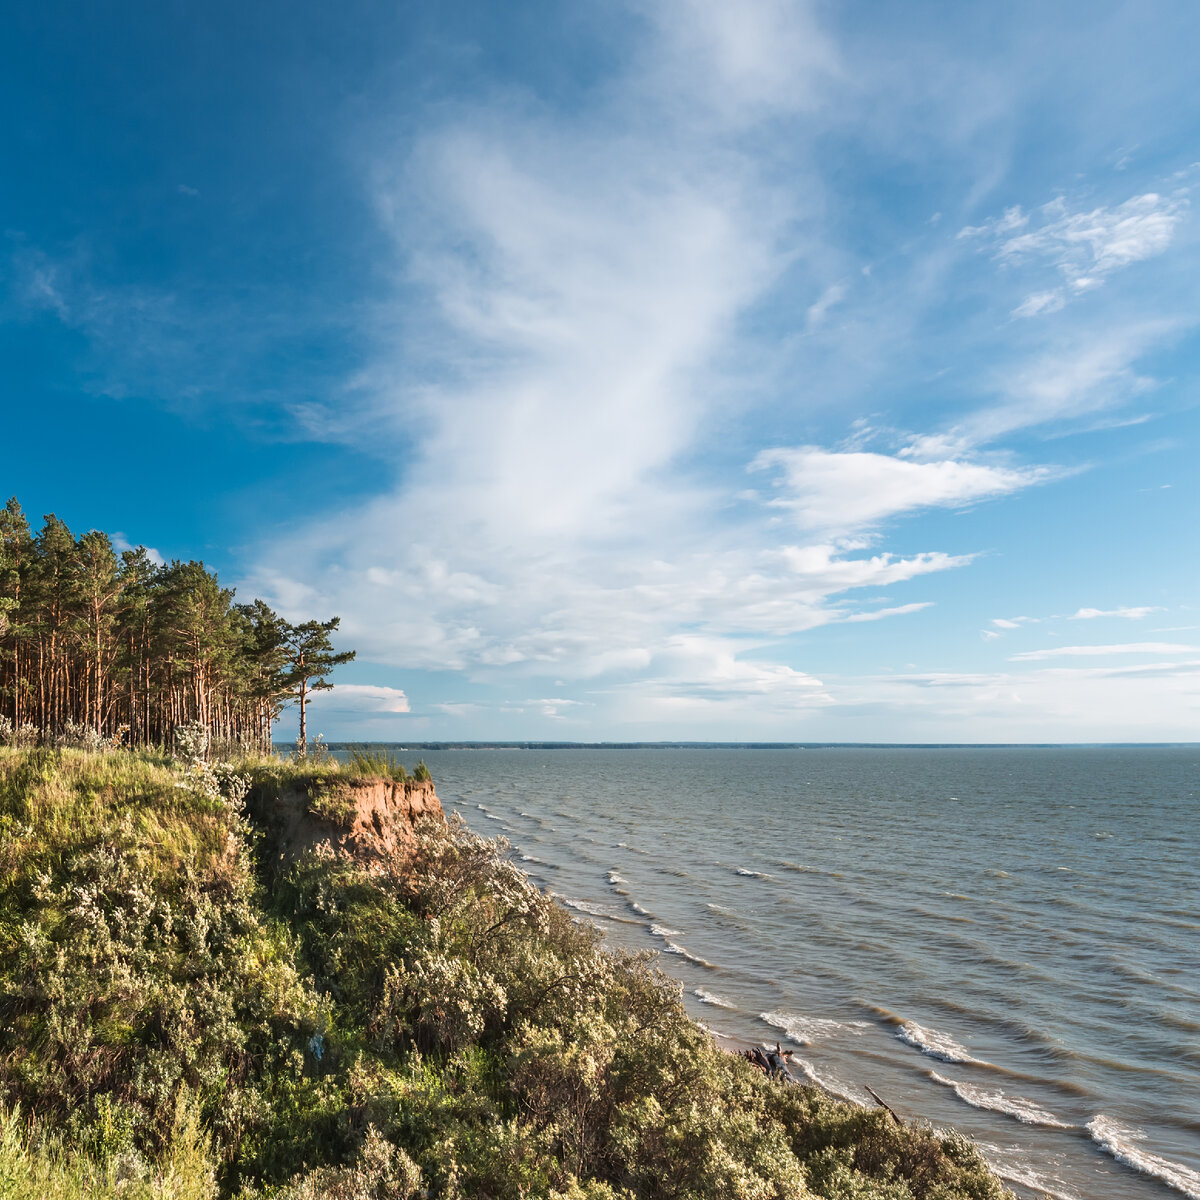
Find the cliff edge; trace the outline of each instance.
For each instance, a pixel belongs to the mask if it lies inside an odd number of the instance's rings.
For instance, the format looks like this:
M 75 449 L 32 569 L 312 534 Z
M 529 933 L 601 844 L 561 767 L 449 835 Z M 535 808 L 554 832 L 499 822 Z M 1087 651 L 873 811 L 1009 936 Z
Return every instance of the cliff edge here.
M 280 863 L 288 863 L 323 846 L 336 855 L 366 862 L 406 860 L 416 846 L 415 825 L 429 818 L 445 824 L 445 815 L 432 780 L 347 779 L 317 775 L 280 788 L 259 787 L 251 798 L 253 815 L 266 832 L 268 855 Z

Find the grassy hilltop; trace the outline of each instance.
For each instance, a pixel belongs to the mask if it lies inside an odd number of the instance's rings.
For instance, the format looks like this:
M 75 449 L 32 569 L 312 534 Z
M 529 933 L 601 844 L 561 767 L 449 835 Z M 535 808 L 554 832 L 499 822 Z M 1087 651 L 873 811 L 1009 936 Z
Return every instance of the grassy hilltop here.
M 156 752 L 0 749 L 0 1199 L 241 1196 L 298 1200 L 402 1200 L 409 1197 L 571 1198 L 657 1197 L 984 1200 L 1005 1194 L 968 1143 L 833 1101 L 813 1088 L 778 1086 L 718 1048 L 684 1013 L 677 989 L 642 959 L 603 952 L 595 934 L 530 885 L 497 843 L 479 838 L 454 821 L 423 824 L 411 862 L 316 854 L 281 862 L 268 829 L 247 818 L 285 790 L 309 794 L 315 812 L 335 821 L 348 772 L 257 758 L 229 767 L 179 763 Z

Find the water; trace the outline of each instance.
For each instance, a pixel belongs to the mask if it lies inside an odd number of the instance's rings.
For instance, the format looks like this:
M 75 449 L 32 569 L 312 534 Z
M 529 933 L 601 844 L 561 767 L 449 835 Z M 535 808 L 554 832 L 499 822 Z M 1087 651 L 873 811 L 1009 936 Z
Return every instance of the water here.
M 535 881 L 601 927 L 611 944 L 659 950 L 662 968 L 682 982 L 689 1011 L 717 1033 L 795 1047 L 794 1067 L 847 1099 L 871 1105 L 868 1085 L 899 1113 L 968 1132 L 1018 1195 L 1103 1200 L 1200 1198 L 1200 841 L 1197 749 L 1006 749 L 947 749 L 443 751 L 425 754 L 446 810 L 458 809 L 477 832 L 509 837 L 517 859 Z

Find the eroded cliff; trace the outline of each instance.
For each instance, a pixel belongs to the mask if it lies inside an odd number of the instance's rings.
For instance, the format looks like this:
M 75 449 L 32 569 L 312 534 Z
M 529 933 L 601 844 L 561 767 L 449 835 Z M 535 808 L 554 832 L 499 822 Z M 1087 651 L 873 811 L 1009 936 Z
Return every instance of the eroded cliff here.
M 415 827 L 423 819 L 446 820 L 432 780 L 349 779 L 319 776 L 276 789 L 260 788 L 253 800 L 254 816 L 266 834 L 266 852 L 279 863 L 286 863 L 318 848 L 363 861 L 393 861 L 407 858 L 415 845 Z

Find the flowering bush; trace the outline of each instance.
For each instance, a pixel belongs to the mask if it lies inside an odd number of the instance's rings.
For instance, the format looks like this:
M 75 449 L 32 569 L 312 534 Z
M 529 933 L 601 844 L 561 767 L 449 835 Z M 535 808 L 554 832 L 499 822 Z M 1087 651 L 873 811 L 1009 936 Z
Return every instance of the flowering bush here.
M 31 723 L 25 722 L 15 725 L 12 719 L 0 714 L 0 746 L 18 747 L 35 746 L 40 738 L 37 727 Z

